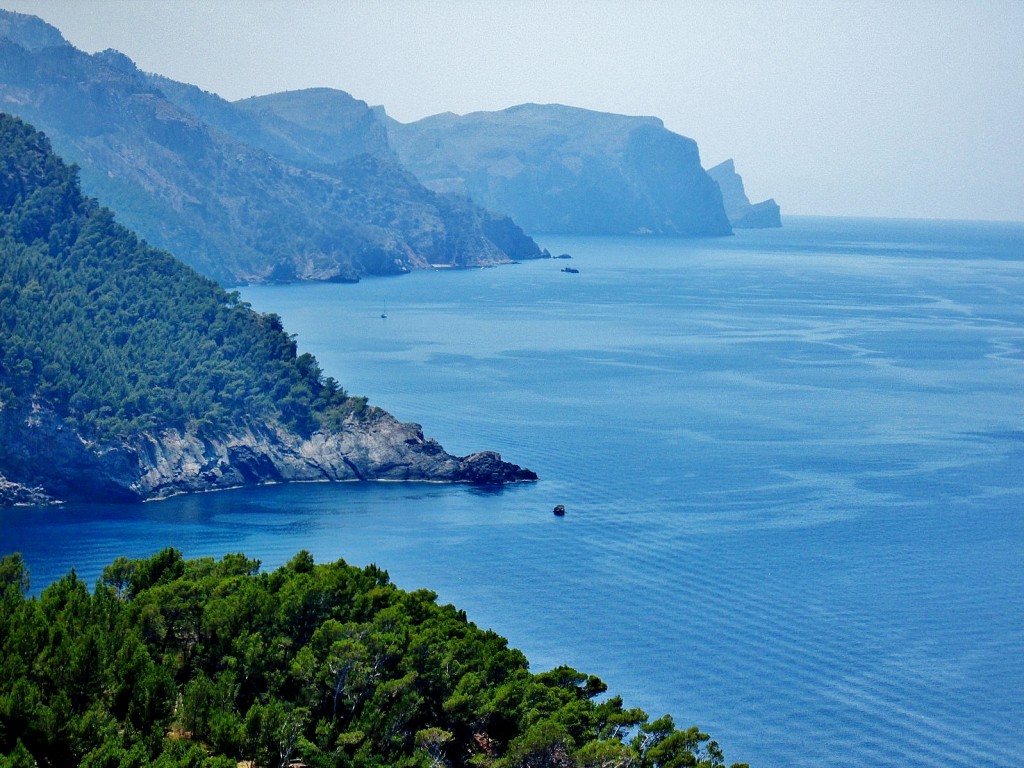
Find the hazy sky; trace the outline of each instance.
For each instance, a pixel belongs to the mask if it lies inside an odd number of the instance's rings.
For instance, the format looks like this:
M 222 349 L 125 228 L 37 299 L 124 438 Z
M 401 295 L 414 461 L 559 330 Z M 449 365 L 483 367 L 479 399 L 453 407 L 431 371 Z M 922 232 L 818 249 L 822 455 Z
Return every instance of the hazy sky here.
M 675 2 L 478 0 L 350 2 L 317 0 L 0 0 L 0 7 L 35 14 L 59 28 L 70 42 L 85 51 L 118 48 L 144 69 L 195 84 L 230 99 L 313 86 L 339 87 L 406 122 L 443 111 L 496 110 L 524 102 L 561 103 L 604 111 L 661 117 L 669 129 L 696 139 L 706 168 L 732 156 L 753 200 L 774 196 L 787 214 L 1024 220 L 1024 0 L 944 0 L 884 2 Z

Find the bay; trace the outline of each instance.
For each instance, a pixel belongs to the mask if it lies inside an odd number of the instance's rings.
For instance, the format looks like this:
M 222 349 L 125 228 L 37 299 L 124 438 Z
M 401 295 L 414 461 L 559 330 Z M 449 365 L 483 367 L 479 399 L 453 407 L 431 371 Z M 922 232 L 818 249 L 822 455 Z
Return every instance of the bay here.
M 378 562 L 402 588 L 428 587 L 525 651 L 537 671 L 564 662 L 601 677 L 629 704 L 709 731 L 732 760 L 763 766 L 884 765 L 1016 766 L 1024 763 L 1024 263 L 1024 225 L 789 218 L 782 230 L 740 231 L 731 239 L 543 238 L 540 245 L 574 257 L 491 269 L 427 272 L 351 285 L 248 287 L 242 294 L 259 311 L 274 311 L 329 375 L 405 420 L 414 420 L 455 454 L 490 448 L 540 473 L 540 482 L 496 491 L 426 484 L 293 485 L 183 497 L 136 507 L 85 505 L 0 511 L 0 550 L 24 552 L 36 591 L 72 567 L 91 582 L 116 555 L 143 556 L 173 544 L 190 557 L 243 551 L 272 569 L 305 547 L 320 561 Z M 567 506 L 564 519 L 550 514 L 555 503 Z

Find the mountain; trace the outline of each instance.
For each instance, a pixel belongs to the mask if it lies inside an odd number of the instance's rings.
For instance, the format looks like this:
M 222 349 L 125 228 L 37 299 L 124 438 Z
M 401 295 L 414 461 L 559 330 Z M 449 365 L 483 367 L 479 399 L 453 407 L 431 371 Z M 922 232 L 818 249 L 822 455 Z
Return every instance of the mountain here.
M 6 38 L 16 40 L 28 50 L 33 51 L 48 47 L 68 45 L 61 34 L 56 28 L 47 24 L 37 17 L 29 15 L 4 11 L 0 8 L 0 38 Z
M 53 153 L 46 137 L 13 116 L 0 113 L 0 292 L 0 503 L 36 503 L 43 500 L 101 499 L 135 501 L 183 492 L 296 480 L 431 480 L 490 484 L 537 478 L 489 451 L 458 458 L 447 453 L 415 424 L 404 424 L 347 392 L 322 372 L 311 354 L 299 354 L 277 315 L 263 315 L 168 254 L 150 246 L 115 221 L 111 212 L 80 192 L 76 167 L 66 165 Z
M 768 228 L 781 227 L 780 208 L 773 198 L 752 205 L 745 192 L 741 176 L 736 173 L 733 160 L 729 159 L 707 170 L 708 174 L 719 185 L 726 211 L 732 226 L 736 228 Z
M 329 89 L 315 89 L 329 93 L 323 99 L 331 103 L 324 113 L 325 131 L 311 130 L 298 123 L 278 118 L 272 111 L 255 107 L 256 99 L 248 99 L 233 103 L 193 85 L 175 81 L 160 75 L 146 73 L 144 77 L 147 83 L 177 107 L 208 125 L 230 136 L 300 168 L 315 169 L 325 165 L 341 166 L 346 161 L 363 154 L 385 159 L 396 159 L 387 142 L 386 131 L 366 104 L 341 91 Z
M 400 158 L 428 188 L 464 194 L 489 209 L 505 212 L 529 232 L 584 234 L 652 233 L 674 235 L 728 235 L 731 231 L 718 187 L 702 169 L 696 142 L 667 130 L 659 118 L 622 116 L 559 105 L 526 104 L 495 112 L 478 112 L 460 116 L 448 112 L 405 125 L 390 119 L 387 124 L 391 143 Z
M 507 216 L 489 213 L 465 199 L 450 198 L 427 189 L 400 165 L 368 106 L 338 91 L 326 98 L 335 118 L 344 101 L 348 119 L 311 131 L 301 118 L 277 118 L 269 107 L 250 104 L 235 105 L 194 87 L 140 72 L 126 56 L 111 50 L 89 55 L 66 43 L 57 30 L 32 17 L 0 11 L 0 109 L 22 117 L 47 133 L 60 155 L 80 166 L 83 188 L 117 211 L 124 222 L 156 246 L 167 249 L 198 270 L 224 283 L 300 280 L 354 280 L 366 274 L 398 274 L 432 265 L 477 266 L 541 256 L 540 248 Z

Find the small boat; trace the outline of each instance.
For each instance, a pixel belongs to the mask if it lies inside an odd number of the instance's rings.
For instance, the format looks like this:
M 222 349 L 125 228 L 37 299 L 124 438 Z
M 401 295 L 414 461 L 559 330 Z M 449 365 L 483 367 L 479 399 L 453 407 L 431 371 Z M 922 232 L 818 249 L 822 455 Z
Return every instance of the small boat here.
M 564 516 L 566 511 L 564 505 L 559 504 L 554 507 L 553 512 L 554 515 L 560 517 Z
M 561 269 L 561 272 L 572 274 L 578 274 L 580 270 L 570 267 L 565 267 Z
M 381 314 L 380 313 L 380 317 L 381 319 L 385 319 L 387 318 L 386 307 L 386 300 L 384 301 L 383 310 Z

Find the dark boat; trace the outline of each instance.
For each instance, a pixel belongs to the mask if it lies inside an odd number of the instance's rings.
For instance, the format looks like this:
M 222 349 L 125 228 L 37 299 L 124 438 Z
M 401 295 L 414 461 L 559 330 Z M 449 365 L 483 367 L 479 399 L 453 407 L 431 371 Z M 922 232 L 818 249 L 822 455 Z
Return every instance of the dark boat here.
M 565 508 L 563 504 L 559 504 L 554 507 L 553 511 L 553 515 L 561 517 L 565 515 Z
M 562 272 L 567 273 L 574 274 L 578 274 L 580 270 L 570 267 L 565 267 L 561 269 Z

